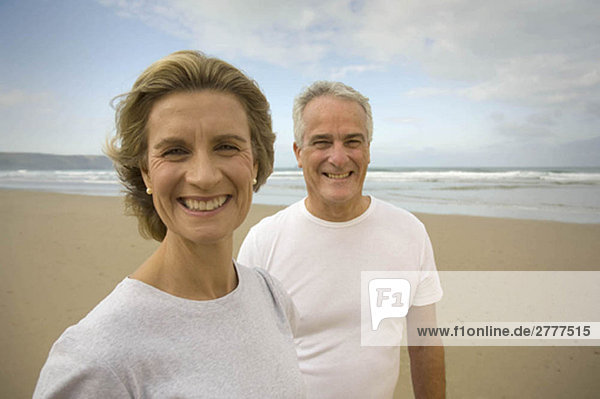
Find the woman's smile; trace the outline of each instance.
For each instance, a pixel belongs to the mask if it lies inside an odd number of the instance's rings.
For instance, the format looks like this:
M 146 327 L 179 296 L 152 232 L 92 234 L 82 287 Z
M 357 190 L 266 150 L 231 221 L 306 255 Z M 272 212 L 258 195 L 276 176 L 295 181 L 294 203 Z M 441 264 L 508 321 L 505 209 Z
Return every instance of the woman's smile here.
M 217 196 L 211 199 L 189 198 L 179 198 L 178 201 L 188 210 L 194 212 L 199 212 L 206 213 L 222 208 L 231 197 L 227 195 L 223 195 L 221 196 Z

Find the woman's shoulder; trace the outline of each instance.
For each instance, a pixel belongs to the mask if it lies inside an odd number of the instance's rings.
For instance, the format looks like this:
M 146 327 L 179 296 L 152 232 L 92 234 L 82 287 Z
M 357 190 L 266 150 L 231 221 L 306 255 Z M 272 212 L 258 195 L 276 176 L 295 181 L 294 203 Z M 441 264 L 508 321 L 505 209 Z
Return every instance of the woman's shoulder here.
M 111 346 L 103 347 L 101 351 L 94 344 L 95 340 L 90 337 L 85 339 L 78 335 L 76 327 L 74 326 L 69 329 L 54 343 L 47 360 L 42 369 L 33 394 L 33 399 L 44 398 L 108 397 L 129 397 L 128 391 L 118 373 L 113 367 L 114 363 L 107 360 L 111 355 Z
M 125 279 L 115 287 L 113 291 L 98 304 L 82 319 L 76 324 L 67 328 L 53 345 L 46 362 L 41 372 L 34 397 L 85 397 L 90 393 L 89 389 L 110 389 L 110 396 L 118 391 L 121 395 L 125 391 L 120 377 L 119 366 L 127 362 L 128 352 L 122 348 L 128 343 L 135 342 L 135 334 L 139 322 L 136 318 L 135 293 L 129 279 Z M 107 384 L 113 387 L 102 387 Z
M 272 277 L 266 270 L 258 267 L 247 267 L 236 262 L 237 272 L 243 275 L 241 277 L 245 279 L 247 285 L 251 288 L 258 288 L 262 291 L 271 295 L 279 295 L 283 290 L 279 282 Z
M 65 341 L 73 344 L 77 344 L 82 341 L 85 346 L 89 345 L 91 340 L 101 340 L 104 336 L 109 337 L 114 336 L 118 329 L 127 330 L 127 321 L 130 320 L 134 312 L 130 304 L 135 300 L 129 283 L 128 278 L 119 283 L 114 289 L 83 318 L 76 324 L 66 329 L 57 342 Z
M 282 319 L 287 321 L 294 331 L 297 311 L 292 299 L 286 291 L 281 282 L 274 277 L 267 271 L 261 268 L 256 267 L 250 268 L 238 264 L 237 267 L 245 271 L 254 284 L 251 283 L 247 285 L 254 285 L 254 291 L 260 291 L 261 295 L 265 296 Z
M 112 349 L 119 346 L 117 343 L 135 339 L 135 335 L 140 326 L 140 317 L 146 313 L 143 309 L 152 309 L 156 307 L 149 295 L 145 293 L 143 287 L 140 287 L 136 280 L 125 278 L 114 288 L 112 292 L 99 303 L 82 319 L 76 324 L 67 328 L 54 345 L 72 352 L 89 354 L 93 357 L 111 357 Z
M 244 280 L 247 288 L 245 291 L 250 295 L 255 296 L 264 296 L 273 301 L 274 307 L 286 307 L 289 300 L 289 296 L 283 287 L 282 284 L 265 270 L 258 267 L 247 267 L 236 263 L 236 267 Z

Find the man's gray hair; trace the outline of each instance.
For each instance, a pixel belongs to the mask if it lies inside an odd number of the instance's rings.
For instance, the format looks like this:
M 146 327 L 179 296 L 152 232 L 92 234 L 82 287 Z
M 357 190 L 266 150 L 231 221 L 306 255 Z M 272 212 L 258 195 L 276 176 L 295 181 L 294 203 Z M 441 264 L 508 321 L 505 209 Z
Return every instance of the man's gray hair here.
M 330 96 L 342 99 L 356 102 L 362 107 L 366 115 L 366 119 L 367 141 L 370 143 L 372 139 L 373 127 L 372 113 L 368 98 L 364 96 L 359 92 L 351 87 L 340 82 L 326 81 L 316 81 L 308 87 L 303 90 L 295 99 L 293 109 L 294 137 L 295 142 L 298 147 L 302 147 L 305 128 L 303 118 L 303 113 L 305 108 L 310 101 L 321 96 Z

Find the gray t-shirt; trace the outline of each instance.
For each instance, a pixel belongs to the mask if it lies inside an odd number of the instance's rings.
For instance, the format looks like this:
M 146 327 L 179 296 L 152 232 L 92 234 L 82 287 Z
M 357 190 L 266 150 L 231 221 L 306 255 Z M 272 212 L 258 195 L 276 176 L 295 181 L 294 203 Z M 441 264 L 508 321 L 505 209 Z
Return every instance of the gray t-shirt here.
M 263 271 L 236 265 L 240 284 L 230 293 L 216 300 L 196 301 L 176 297 L 137 280 L 126 278 L 79 323 L 67 329 L 53 346 L 42 370 L 33 397 L 42 398 L 293 398 L 304 397 L 304 388 L 293 344 L 292 332 L 295 327 L 295 313 L 293 304 L 281 286 Z

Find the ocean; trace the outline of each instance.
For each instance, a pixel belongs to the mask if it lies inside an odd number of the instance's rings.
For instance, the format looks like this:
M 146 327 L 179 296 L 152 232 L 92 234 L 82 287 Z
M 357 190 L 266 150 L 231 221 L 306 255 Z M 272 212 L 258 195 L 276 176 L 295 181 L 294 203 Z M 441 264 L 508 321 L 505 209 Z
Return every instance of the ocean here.
M 367 175 L 364 192 L 414 212 L 442 214 L 455 214 L 586 223 L 600 223 L 600 168 L 372 168 Z M 47 171 L 17 170 L 13 171 L 0 171 L 0 188 L 33 190 L 88 195 L 115 196 L 123 195 L 115 172 L 111 170 L 53 170 Z M 303 198 L 306 194 L 302 172 L 298 169 L 279 169 L 274 171 L 267 183 L 254 197 L 254 203 L 277 205 L 288 205 Z

